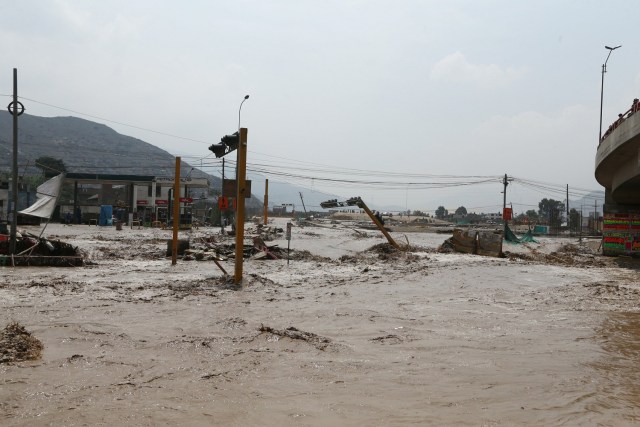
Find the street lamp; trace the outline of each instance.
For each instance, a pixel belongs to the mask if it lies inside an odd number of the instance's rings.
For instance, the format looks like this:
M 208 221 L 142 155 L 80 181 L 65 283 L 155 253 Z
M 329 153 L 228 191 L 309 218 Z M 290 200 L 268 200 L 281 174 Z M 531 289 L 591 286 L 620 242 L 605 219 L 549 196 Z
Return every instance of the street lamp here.
M 249 98 L 249 95 L 245 95 L 245 96 L 240 105 L 238 115 L 238 134 L 239 136 L 241 122 L 240 117 L 241 119 L 241 111 L 243 103 Z M 238 161 L 236 161 L 235 176 L 236 181 L 236 185 L 237 187 L 238 171 Z M 239 156 L 239 151 L 238 154 Z
M 603 101 L 603 95 L 604 75 L 606 72 L 606 65 L 611 54 L 615 50 L 621 47 L 621 45 L 613 47 L 607 46 L 604 47 L 609 51 L 605 61 L 602 67 L 601 93 L 600 117 L 599 137 L 598 144 L 600 144 L 602 137 L 602 123 Z
M 240 129 L 240 119 L 241 109 L 243 104 L 249 97 L 249 95 L 245 95 L 245 96 L 241 103 L 239 108 L 238 119 L 238 132 Z

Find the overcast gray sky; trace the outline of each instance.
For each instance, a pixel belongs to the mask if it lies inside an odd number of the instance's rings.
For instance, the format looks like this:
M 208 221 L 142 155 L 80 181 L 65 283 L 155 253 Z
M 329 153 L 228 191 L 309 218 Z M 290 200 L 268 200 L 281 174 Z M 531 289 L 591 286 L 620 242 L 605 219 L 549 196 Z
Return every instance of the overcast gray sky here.
M 238 109 L 245 94 L 251 95 L 242 108 L 242 126 L 249 129 L 249 160 L 252 170 L 267 171 L 268 177 L 346 196 L 359 195 L 372 202 L 433 211 L 439 204 L 454 210 L 459 204 L 478 211 L 495 211 L 502 203 L 500 175 L 580 189 L 601 189 L 593 177 L 600 108 L 601 65 L 606 59 L 605 45 L 622 45 L 609 59 L 604 87 L 604 129 L 640 95 L 640 1 L 553 0 L 385 1 L 343 0 L 138 1 L 7 0 L 0 2 L 0 96 L 12 93 L 12 68 L 19 72 L 19 94 L 29 114 L 44 116 L 76 116 L 104 123 L 121 133 L 141 138 L 217 175 L 221 167 L 206 148 L 238 127 Z M 546 197 L 565 199 L 561 194 L 513 183 L 506 194 L 518 212 Z M 485 178 L 454 178 L 463 176 L 491 177 L 492 183 L 429 189 L 430 183 L 474 182 Z M 377 182 L 373 184 L 346 183 L 342 180 Z

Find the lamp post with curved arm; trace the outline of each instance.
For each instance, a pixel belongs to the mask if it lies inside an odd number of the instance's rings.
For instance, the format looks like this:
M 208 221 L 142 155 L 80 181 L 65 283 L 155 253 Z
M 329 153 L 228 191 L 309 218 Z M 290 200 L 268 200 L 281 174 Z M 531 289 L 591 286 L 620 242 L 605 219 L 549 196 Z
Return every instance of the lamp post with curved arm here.
M 245 95 L 245 96 L 241 103 L 239 108 L 238 119 L 238 130 L 240 130 L 240 126 L 241 122 L 240 120 L 241 116 L 241 111 L 243 103 L 249 98 L 249 95 Z
M 604 75 L 606 72 L 606 66 L 609 58 L 612 52 L 622 46 L 620 45 L 614 47 L 606 46 L 604 47 L 609 51 L 605 61 L 602 66 L 601 90 L 601 96 L 600 115 L 599 138 L 598 144 L 600 144 L 602 137 L 602 125 L 603 103 L 603 95 Z
M 241 119 L 241 111 L 243 103 L 249 98 L 249 97 L 248 93 L 243 99 L 239 107 L 238 116 L 238 135 L 240 131 Z M 236 162 L 235 175 L 236 182 L 237 184 L 238 174 L 238 162 Z

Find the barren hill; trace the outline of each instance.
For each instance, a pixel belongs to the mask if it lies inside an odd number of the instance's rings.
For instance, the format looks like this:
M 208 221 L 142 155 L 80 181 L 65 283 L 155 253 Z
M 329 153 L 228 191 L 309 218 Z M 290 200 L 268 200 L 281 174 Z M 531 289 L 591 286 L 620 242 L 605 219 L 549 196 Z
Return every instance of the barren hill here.
M 105 125 L 75 117 L 41 117 L 24 114 L 19 118 L 18 158 L 21 174 L 26 169 L 32 168 L 36 159 L 43 156 L 47 156 L 63 160 L 69 172 L 87 172 L 91 173 L 172 176 L 176 160 L 173 155 L 145 141 L 121 134 Z M 4 111 L 0 113 L 0 170 L 10 170 L 12 155 L 12 118 L 8 112 Z M 215 189 L 220 187 L 220 179 L 195 170 L 191 176 L 208 177 Z M 184 163 L 182 169 L 185 175 L 191 168 Z
M 18 158 L 20 175 L 41 172 L 34 165 L 36 159 L 45 156 L 63 160 L 68 172 L 86 173 L 170 176 L 174 174 L 175 158 L 172 154 L 145 141 L 118 133 L 106 125 L 75 117 L 41 117 L 25 114 L 19 117 Z M 294 203 L 299 211 L 301 206 L 300 193 L 304 193 L 305 201 L 310 209 L 318 210 L 321 201 L 339 197 L 285 183 L 272 182 L 270 186 L 271 204 Z M 0 172 L 7 172 L 11 171 L 12 155 L 12 116 L 6 111 L 0 111 Z M 254 175 L 250 178 L 254 180 L 253 193 L 249 205 L 258 207 L 262 204 L 255 198 L 255 194 L 260 194 L 264 184 L 264 176 Z M 208 178 L 212 188 L 221 188 L 220 178 L 206 173 L 196 168 L 190 173 L 193 178 Z M 183 176 L 190 172 L 193 167 L 183 161 L 181 170 Z

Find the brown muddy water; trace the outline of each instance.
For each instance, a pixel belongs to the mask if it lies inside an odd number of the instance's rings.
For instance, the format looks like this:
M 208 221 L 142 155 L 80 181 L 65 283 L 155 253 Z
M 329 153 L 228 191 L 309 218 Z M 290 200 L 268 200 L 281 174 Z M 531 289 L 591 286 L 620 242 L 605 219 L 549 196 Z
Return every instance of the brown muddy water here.
M 258 426 L 467 425 L 637 425 L 640 421 L 640 286 L 635 262 L 601 258 L 576 241 L 547 239 L 524 247 L 505 247 L 512 255 L 503 259 L 435 252 L 435 247 L 448 236 L 411 234 L 407 237 L 416 245 L 409 253 L 387 253 L 366 250 L 383 241 L 372 232 L 365 238 L 339 226 L 294 228 L 292 248 L 311 252 L 297 260 L 247 261 L 242 289 L 227 285 L 212 261 L 179 261 L 175 267 L 164 256 L 166 232 L 159 230 L 122 230 L 53 226 L 50 232 L 82 248 L 95 264 L 80 268 L 0 268 L 0 327 L 17 320 L 44 344 L 41 360 L 0 364 L 0 417 L 2 425 L 203 425 Z M 193 234 L 215 234 L 217 230 L 200 230 Z M 224 262 L 227 271 L 233 271 L 232 261 Z M 287 245 L 281 238 L 267 243 Z

